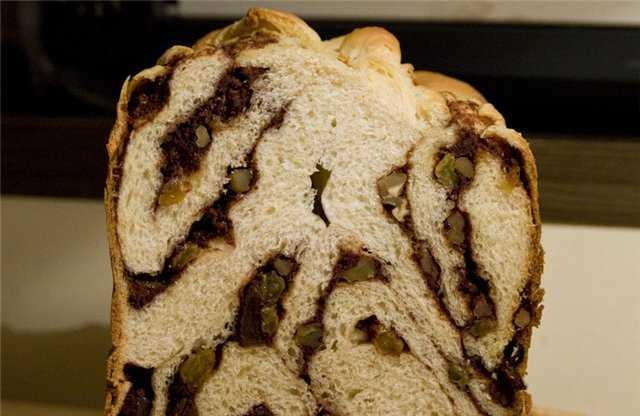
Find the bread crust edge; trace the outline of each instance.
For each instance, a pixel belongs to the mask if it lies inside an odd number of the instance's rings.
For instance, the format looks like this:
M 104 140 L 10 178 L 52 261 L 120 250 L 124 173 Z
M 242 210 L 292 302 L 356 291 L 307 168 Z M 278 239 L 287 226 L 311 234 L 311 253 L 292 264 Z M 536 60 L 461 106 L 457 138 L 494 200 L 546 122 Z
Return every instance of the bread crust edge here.
M 120 408 L 131 384 L 124 378 L 121 348 L 125 341 L 122 328 L 127 308 L 127 293 L 124 267 L 117 230 L 117 201 L 121 160 L 126 149 L 129 130 L 127 109 L 131 82 L 146 71 L 142 71 L 133 78 L 127 78 L 122 87 L 117 107 L 117 118 L 107 141 L 108 169 L 104 198 L 108 240 L 113 280 L 113 289 L 111 309 L 111 325 L 112 347 L 107 362 L 107 387 L 105 407 L 105 415 L 115 415 Z M 288 13 L 259 8 L 251 8 L 245 17 L 231 25 L 209 33 L 195 43 L 192 50 L 199 50 L 210 46 L 219 47 L 231 32 L 247 30 L 251 33 L 258 32 L 264 23 L 275 26 L 277 34 L 300 39 L 303 46 L 323 47 L 338 53 L 352 51 L 360 46 L 362 55 L 372 54 L 378 57 L 381 50 L 400 65 L 400 47 L 396 38 L 384 29 L 375 27 L 357 29 L 349 34 L 322 42 L 316 32 L 298 17 Z M 540 244 L 541 228 L 538 197 L 537 172 L 534 158 L 527 141 L 518 133 L 503 126 L 495 125 L 496 134 L 518 150 L 523 158 L 525 173 L 529 182 L 532 213 L 535 227 L 530 250 L 529 287 L 528 297 L 540 290 L 544 254 Z M 414 83 L 439 92 L 448 91 L 462 99 L 471 99 L 481 104 L 487 103 L 484 97 L 470 85 L 454 78 L 427 71 L 415 71 Z M 525 390 L 516 394 L 516 414 L 531 415 L 531 397 Z M 531 325 L 522 336 L 525 358 L 519 368 L 525 375 L 531 341 L 532 329 Z
M 446 75 L 442 73 L 422 70 L 416 70 L 413 75 L 413 77 L 415 84 L 420 85 L 432 90 L 439 92 L 450 92 L 462 99 L 472 99 L 480 103 L 486 103 L 487 101 L 483 95 L 479 91 L 469 84 L 463 81 Z
M 117 118 L 107 141 L 108 167 L 106 186 L 104 197 L 107 229 L 107 235 L 113 279 L 113 288 L 111 308 L 111 329 L 112 345 L 107 362 L 107 386 L 105 408 L 105 415 L 114 415 L 116 410 L 120 408 L 129 387 L 128 382 L 123 378 L 120 348 L 124 341 L 122 327 L 126 306 L 126 291 L 124 273 L 124 268 L 117 231 L 117 200 L 120 163 L 126 146 L 126 138 L 129 133 L 127 105 L 128 106 L 130 78 L 127 78 L 122 87 L 117 107 Z
M 527 292 L 522 294 L 534 300 L 534 307 L 538 308 L 542 301 L 541 282 L 544 265 L 544 251 L 541 245 L 541 218 L 539 206 L 538 175 L 534 156 L 527 140 L 518 132 L 505 126 L 503 117 L 484 97 L 481 93 L 468 83 L 446 75 L 428 71 L 415 71 L 413 76 L 414 84 L 444 95 L 453 94 L 457 99 L 474 101 L 489 114 L 493 124 L 485 129 L 482 135 L 491 138 L 497 137 L 505 141 L 520 153 L 529 187 L 529 195 L 531 206 L 531 214 L 534 227 L 531 237 L 532 242 L 529 248 L 529 262 Z M 532 397 L 527 391 L 518 391 L 516 395 L 515 414 L 524 416 L 532 413 Z M 540 317 L 538 315 L 538 321 L 528 327 L 520 338 L 525 352 L 525 356 L 518 368 L 522 375 L 526 375 L 529 349 L 531 345 L 533 326 L 537 326 Z

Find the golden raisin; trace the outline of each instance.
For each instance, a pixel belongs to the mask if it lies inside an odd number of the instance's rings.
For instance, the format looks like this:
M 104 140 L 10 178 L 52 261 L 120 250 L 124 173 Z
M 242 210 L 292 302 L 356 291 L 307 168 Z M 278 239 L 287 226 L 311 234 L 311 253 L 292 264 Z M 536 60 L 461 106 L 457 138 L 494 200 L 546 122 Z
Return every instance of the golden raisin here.
M 455 156 L 451 153 L 446 153 L 442 158 L 436 165 L 435 170 L 435 176 L 437 181 L 446 188 L 450 190 L 456 188 L 459 183 L 459 179 L 456 173 L 455 166 Z
M 295 336 L 295 340 L 298 346 L 312 349 L 316 349 L 321 345 L 323 336 L 323 329 L 321 323 L 310 323 L 299 326 L 297 330 Z
M 398 355 L 402 352 L 404 348 L 404 344 L 403 340 L 392 331 L 382 331 L 377 333 L 373 340 L 373 344 L 378 351 L 383 354 Z
M 193 388 L 197 388 L 201 386 L 213 369 L 214 361 L 214 351 L 211 349 L 203 348 L 189 356 L 181 365 L 179 371 L 180 376 L 184 382 Z
M 348 282 L 353 283 L 369 279 L 375 276 L 377 266 L 376 261 L 372 258 L 368 256 L 363 256 L 358 259 L 358 261 L 356 265 L 342 272 L 341 276 Z

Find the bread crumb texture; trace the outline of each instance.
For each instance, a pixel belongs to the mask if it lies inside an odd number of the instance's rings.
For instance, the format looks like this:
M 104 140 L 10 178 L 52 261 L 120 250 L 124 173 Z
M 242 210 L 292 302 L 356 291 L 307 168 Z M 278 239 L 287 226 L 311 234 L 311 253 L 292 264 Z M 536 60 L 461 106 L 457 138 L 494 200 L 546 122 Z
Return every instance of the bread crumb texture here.
M 325 42 L 299 18 L 286 13 L 256 8 L 232 25 L 206 35 L 192 47 L 175 46 L 162 55 L 157 65 L 127 80 L 122 90 L 116 123 L 110 137 L 106 202 L 114 283 L 112 316 L 113 347 L 108 366 L 107 415 L 517 415 L 529 413 L 530 401 L 523 380 L 532 327 L 539 322 L 541 309 L 539 223 L 535 162 L 524 138 L 505 127 L 503 118 L 473 87 L 439 74 L 417 71 L 401 61 L 399 41 L 382 28 L 368 27 Z

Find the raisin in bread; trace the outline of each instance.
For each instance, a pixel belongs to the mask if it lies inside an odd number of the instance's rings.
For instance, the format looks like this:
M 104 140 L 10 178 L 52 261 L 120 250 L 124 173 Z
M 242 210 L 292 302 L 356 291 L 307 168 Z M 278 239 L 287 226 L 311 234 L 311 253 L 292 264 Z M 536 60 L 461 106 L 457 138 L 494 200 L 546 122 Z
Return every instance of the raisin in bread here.
M 106 199 L 114 288 L 112 307 L 113 348 L 108 363 L 107 415 L 508 415 L 529 413 L 530 403 L 523 381 L 532 326 L 539 322 L 541 256 L 535 163 L 525 139 L 505 126 L 502 116 L 472 88 L 437 74 L 416 72 L 401 63 L 398 40 L 381 28 L 364 28 L 325 42 L 297 16 L 254 8 L 240 21 L 208 35 L 191 47 L 177 46 L 168 50 L 155 65 L 124 82 L 108 147 L 109 159 Z

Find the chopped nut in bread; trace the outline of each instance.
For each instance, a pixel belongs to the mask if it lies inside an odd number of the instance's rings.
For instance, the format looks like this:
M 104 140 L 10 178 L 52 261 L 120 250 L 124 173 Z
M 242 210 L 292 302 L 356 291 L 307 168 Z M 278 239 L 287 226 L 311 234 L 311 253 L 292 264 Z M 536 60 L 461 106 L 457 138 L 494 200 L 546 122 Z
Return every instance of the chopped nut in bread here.
M 524 381 L 532 330 L 540 321 L 542 255 L 535 161 L 522 135 L 507 128 L 503 118 L 473 87 L 439 74 L 418 72 L 401 60 L 400 44 L 392 34 L 379 27 L 362 28 L 325 42 L 300 18 L 287 13 L 254 7 L 241 20 L 208 34 L 194 45 L 169 48 L 156 65 L 125 81 L 117 108 L 117 119 L 108 142 L 109 166 L 105 199 L 114 284 L 112 311 L 112 350 L 108 363 L 107 415 L 224 415 L 350 416 L 373 415 L 525 415 L 531 405 Z

